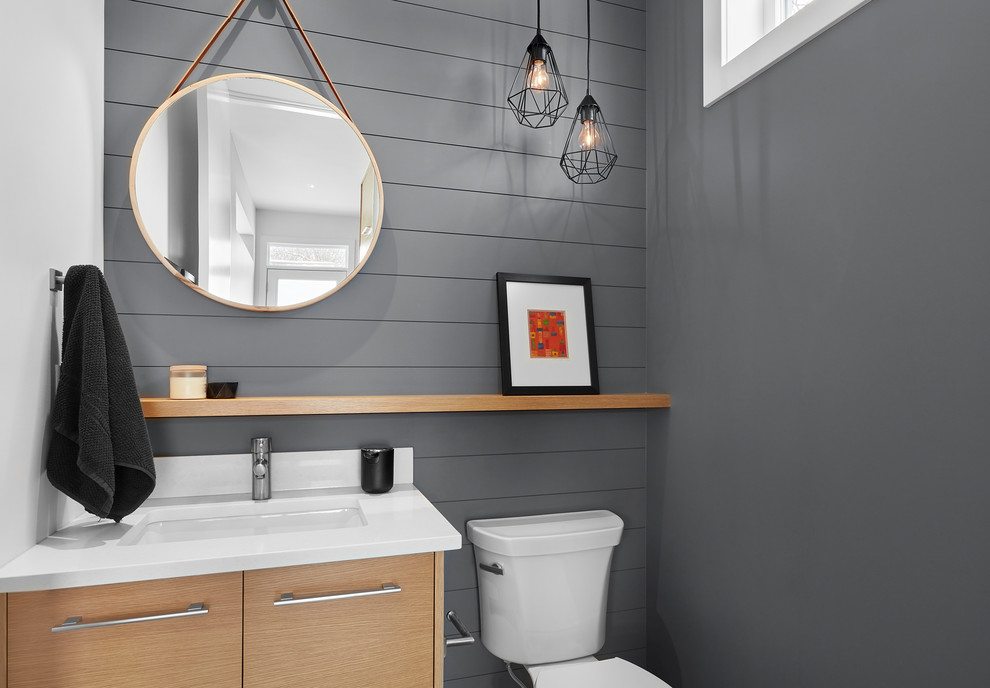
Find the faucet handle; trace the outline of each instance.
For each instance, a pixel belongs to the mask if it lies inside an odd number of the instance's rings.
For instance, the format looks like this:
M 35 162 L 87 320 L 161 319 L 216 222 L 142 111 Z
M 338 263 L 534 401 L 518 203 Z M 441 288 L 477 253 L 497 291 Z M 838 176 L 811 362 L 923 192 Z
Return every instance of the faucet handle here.
M 271 437 L 257 437 L 251 439 L 251 450 L 253 455 L 266 454 L 271 451 Z

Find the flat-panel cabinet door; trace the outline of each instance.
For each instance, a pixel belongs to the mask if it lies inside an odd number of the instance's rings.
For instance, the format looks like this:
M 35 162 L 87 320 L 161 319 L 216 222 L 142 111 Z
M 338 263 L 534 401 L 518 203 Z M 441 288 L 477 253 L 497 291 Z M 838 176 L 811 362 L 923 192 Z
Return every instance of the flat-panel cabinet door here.
M 176 688 L 183 687 L 238 688 L 241 684 L 242 572 L 34 592 L 8 594 L 8 688 Z
M 244 688 L 431 688 L 434 684 L 434 553 L 420 554 L 245 572 L 244 637 Z

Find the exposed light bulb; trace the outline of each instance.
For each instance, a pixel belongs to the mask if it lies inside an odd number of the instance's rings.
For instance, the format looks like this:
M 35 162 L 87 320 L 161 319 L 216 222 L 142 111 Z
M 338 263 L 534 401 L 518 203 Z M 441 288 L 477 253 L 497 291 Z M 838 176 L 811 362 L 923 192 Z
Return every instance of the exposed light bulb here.
M 580 146 L 582 150 L 588 150 L 594 148 L 597 137 L 593 120 L 585 120 L 584 119 L 580 136 Z
M 549 79 L 544 60 L 534 59 L 531 66 L 529 77 L 528 88 L 534 90 L 545 90 L 549 84 Z

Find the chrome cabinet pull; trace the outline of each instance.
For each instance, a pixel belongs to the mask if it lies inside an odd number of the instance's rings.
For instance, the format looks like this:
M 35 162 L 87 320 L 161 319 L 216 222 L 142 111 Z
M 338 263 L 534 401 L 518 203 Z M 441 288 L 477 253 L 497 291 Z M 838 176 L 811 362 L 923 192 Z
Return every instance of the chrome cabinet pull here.
M 380 589 L 357 591 L 296 598 L 293 593 L 283 593 L 280 598 L 274 602 L 274 606 L 280 606 L 311 603 L 362 597 L 374 596 L 401 592 L 401 587 L 395 585 L 391 583 L 384 583 Z
M 186 611 L 147 616 L 87 623 L 82 623 L 82 618 L 78 616 L 68 618 L 62 625 L 50 628 L 52 632 L 59 632 L 116 626 L 137 623 L 195 616 L 208 615 L 209 610 L 204 603 L 195 603 L 190 605 Z
M 475 639 L 459 619 L 454 610 L 449 610 L 446 615 L 447 620 L 454 626 L 458 633 L 458 637 L 449 638 L 445 639 L 445 647 L 460 646 L 474 644 Z
M 499 563 L 487 564 L 480 563 L 479 568 L 487 572 L 492 573 L 496 575 L 504 575 L 504 569 Z

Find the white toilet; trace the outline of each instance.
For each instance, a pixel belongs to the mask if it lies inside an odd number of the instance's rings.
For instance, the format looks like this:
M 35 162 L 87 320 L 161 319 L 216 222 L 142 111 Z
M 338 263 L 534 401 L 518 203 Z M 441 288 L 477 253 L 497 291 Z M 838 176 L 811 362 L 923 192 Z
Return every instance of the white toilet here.
M 493 654 L 507 663 L 523 664 L 536 688 L 669 688 L 668 684 L 639 667 L 619 658 L 597 661 L 593 655 L 604 645 L 606 601 L 612 549 L 619 543 L 624 522 L 610 511 L 591 511 L 525 517 L 474 520 L 467 522 L 467 537 L 474 544 L 478 578 L 482 643 Z

